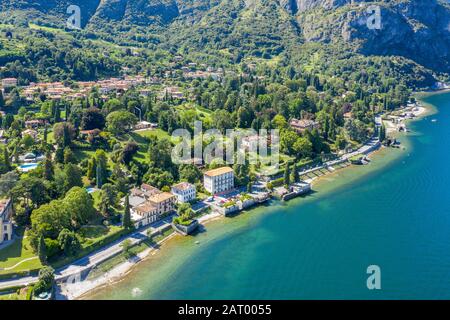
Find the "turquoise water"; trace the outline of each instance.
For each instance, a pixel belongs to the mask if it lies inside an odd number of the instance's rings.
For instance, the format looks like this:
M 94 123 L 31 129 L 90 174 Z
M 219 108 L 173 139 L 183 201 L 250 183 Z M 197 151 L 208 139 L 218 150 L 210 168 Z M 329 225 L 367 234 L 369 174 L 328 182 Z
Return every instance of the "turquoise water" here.
M 153 257 L 139 265 L 135 271 L 123 281 L 94 294 L 89 298 L 110 299 L 343 299 L 430 299 L 450 298 L 450 93 L 430 97 L 425 100 L 437 106 L 438 112 L 410 125 L 414 133 L 409 138 L 402 137 L 406 150 L 381 152 L 370 166 L 346 170 L 318 186 L 318 192 L 308 199 L 300 199 L 288 205 L 259 209 L 232 219 L 221 220 L 207 225 L 207 231 L 192 238 L 178 238 L 170 242 Z M 369 291 L 366 286 L 368 265 L 378 265 L 381 269 L 381 291 Z

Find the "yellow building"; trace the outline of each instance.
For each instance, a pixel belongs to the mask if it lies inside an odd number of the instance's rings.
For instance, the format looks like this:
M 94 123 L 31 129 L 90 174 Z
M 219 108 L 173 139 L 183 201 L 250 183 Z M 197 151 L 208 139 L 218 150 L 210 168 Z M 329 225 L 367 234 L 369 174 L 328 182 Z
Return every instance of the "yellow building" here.
M 159 194 L 156 194 L 148 198 L 148 202 L 153 206 L 155 207 L 159 216 L 162 216 L 172 211 L 174 211 L 177 198 L 171 193 L 165 192 L 163 192 Z

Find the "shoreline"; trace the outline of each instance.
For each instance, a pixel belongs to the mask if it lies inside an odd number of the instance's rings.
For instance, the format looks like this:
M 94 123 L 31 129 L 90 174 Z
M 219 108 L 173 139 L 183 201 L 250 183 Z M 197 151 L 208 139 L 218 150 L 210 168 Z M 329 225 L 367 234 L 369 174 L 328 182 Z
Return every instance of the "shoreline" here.
M 138 253 L 133 261 L 126 261 L 118 264 L 113 267 L 103 275 L 91 280 L 86 279 L 78 283 L 67 285 L 58 284 L 57 298 L 66 299 L 82 300 L 96 291 L 121 282 L 138 266 L 143 262 L 153 256 L 155 252 L 162 249 L 152 247 Z M 421 100 L 430 95 L 437 94 L 442 94 L 444 90 L 427 94 L 417 99 L 421 104 L 415 113 L 415 117 L 411 119 L 405 119 L 404 122 L 415 121 L 420 120 L 429 115 L 434 113 L 435 110 L 433 106 L 426 103 Z M 311 185 L 319 185 L 328 178 L 340 173 L 346 169 L 355 167 L 351 166 L 338 169 L 332 172 L 328 173 L 316 178 L 311 181 Z M 224 217 L 218 213 L 213 212 L 198 219 L 201 224 L 205 225 L 211 222 L 224 219 Z M 172 239 L 178 234 L 175 232 L 158 242 L 158 245 L 162 245 Z M 367 157 L 371 158 L 386 149 L 386 147 L 382 147 L 370 152 Z M 450 89 L 444 91 L 450 92 Z

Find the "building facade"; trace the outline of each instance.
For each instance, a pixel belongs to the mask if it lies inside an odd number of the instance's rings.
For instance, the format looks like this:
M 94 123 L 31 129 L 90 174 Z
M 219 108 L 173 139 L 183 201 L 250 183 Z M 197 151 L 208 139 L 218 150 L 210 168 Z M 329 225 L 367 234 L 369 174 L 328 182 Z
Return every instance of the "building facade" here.
M 171 212 L 175 210 L 176 197 L 172 194 L 167 192 L 162 192 L 162 193 L 151 196 L 148 200 L 149 203 L 156 208 L 158 216 L 158 218 L 160 218 L 166 214 Z
M 191 184 L 186 182 L 183 182 L 176 185 L 172 186 L 171 191 L 177 198 L 178 202 L 183 203 L 189 202 L 195 200 L 196 198 L 196 188 L 195 186 Z
M 232 169 L 228 167 L 217 168 L 219 169 L 210 170 L 204 174 L 204 186 L 207 191 L 213 195 L 223 192 L 228 191 L 234 188 L 234 173 Z
M 148 225 L 159 220 L 159 217 L 157 209 L 151 204 L 149 202 L 145 202 L 145 203 L 131 209 L 132 220 L 134 224 L 137 229 Z
M 0 244 L 4 243 L 3 242 L 12 240 L 13 232 L 13 226 L 12 222 L 13 208 L 11 199 L 2 199 L 4 200 L 0 200 Z

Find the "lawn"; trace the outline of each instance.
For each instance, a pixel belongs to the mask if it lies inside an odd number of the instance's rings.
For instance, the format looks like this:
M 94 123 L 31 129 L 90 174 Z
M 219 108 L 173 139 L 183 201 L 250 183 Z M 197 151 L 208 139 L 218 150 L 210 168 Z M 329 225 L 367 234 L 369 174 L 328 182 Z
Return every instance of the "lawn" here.
M 20 237 L 15 240 L 13 244 L 5 248 L 0 250 L 0 275 L 12 273 L 16 273 L 21 272 L 40 269 L 42 265 L 36 255 L 33 251 L 31 246 L 26 236 L 22 238 L 23 232 L 19 231 L 16 231 L 16 234 Z
M 72 257 L 62 257 L 55 261 L 51 261 L 52 267 L 57 268 L 61 267 L 74 261 L 85 256 L 102 247 L 113 241 L 117 240 L 120 236 L 124 234 L 124 230 L 118 226 L 111 226 L 107 227 L 100 225 L 94 225 L 92 226 L 86 226 L 82 228 L 79 232 L 85 238 L 82 242 L 82 249 L 76 256 Z

